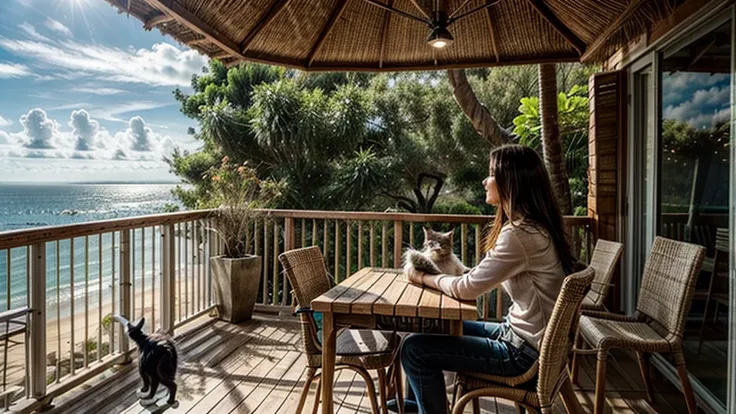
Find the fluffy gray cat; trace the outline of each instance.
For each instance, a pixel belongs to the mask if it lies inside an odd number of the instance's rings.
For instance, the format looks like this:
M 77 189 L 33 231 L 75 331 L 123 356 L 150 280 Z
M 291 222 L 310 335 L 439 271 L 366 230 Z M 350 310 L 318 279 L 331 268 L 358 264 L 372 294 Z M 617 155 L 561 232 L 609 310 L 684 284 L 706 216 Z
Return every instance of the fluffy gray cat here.
M 412 268 L 430 274 L 442 274 L 459 276 L 470 270 L 457 257 L 453 252 L 453 230 L 444 233 L 434 231 L 425 227 L 423 228 L 425 238 L 422 251 L 410 248 L 405 251 L 403 257 L 404 266 L 403 267 L 405 273 L 408 273 Z

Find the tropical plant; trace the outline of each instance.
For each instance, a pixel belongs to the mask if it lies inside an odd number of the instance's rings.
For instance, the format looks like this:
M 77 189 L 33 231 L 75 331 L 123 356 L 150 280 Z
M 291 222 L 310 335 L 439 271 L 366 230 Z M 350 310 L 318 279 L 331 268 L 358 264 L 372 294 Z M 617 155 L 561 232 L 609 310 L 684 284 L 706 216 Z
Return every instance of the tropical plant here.
M 265 214 L 261 209 L 268 207 L 280 195 L 283 188 L 283 183 L 267 179 L 262 181 L 258 176 L 256 170 L 246 162 L 239 165 L 230 162 L 227 156 L 222 159 L 220 166 L 210 168 L 206 175 L 211 181 L 210 207 L 214 208 L 212 229 L 222 241 L 224 249 L 224 258 L 238 258 L 247 256 L 246 236 L 250 224 L 256 218 Z

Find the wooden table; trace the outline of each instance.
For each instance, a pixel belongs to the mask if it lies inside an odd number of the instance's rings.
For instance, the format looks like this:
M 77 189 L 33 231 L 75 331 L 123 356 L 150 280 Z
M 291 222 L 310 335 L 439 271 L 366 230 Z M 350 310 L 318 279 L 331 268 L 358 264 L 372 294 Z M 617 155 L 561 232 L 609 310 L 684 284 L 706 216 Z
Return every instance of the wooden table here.
M 432 289 L 417 286 L 408 282 L 407 277 L 401 270 L 368 267 L 360 270 L 311 302 L 313 311 L 323 312 L 322 368 L 321 381 L 322 385 L 322 414 L 333 414 L 332 385 L 334 381 L 336 343 L 336 324 L 368 328 L 376 327 L 376 315 L 414 317 L 449 320 L 452 334 L 462 334 L 462 320 L 478 320 L 478 313 L 475 301 L 459 301 Z

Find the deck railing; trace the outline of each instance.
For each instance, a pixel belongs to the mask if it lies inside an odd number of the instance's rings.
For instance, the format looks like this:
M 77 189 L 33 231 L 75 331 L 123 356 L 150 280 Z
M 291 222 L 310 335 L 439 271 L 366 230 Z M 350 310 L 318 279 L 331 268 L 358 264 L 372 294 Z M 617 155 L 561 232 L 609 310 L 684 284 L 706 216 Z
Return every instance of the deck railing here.
M 133 349 L 120 325 L 110 315 L 119 314 L 135 321 L 145 316 L 145 331 L 160 329 L 171 331 L 214 308 L 209 258 L 222 252 L 222 244 L 210 228 L 211 211 L 201 210 L 15 231 L 0 233 L 0 311 L 31 308 L 31 315 L 25 339 L 6 349 L 3 391 L 21 390 L 9 399 L 17 400 L 22 398 L 44 404 L 115 364 L 129 363 Z M 433 215 L 390 213 L 286 210 L 269 210 L 267 215 L 251 224 L 246 239 L 248 252 L 264 257 L 257 307 L 262 310 L 286 311 L 293 298 L 277 257 L 283 251 L 304 246 L 318 245 L 322 250 L 330 273 L 338 283 L 363 266 L 399 267 L 403 250 L 410 246 L 421 248 L 424 225 L 445 231 L 454 229 L 455 253 L 469 266 L 479 262 L 484 229 L 492 218 L 485 216 Z M 588 217 L 566 217 L 566 224 L 577 251 L 586 262 L 592 245 Z M 484 319 L 493 319 L 503 313 L 504 304 L 500 290 L 479 299 L 479 309 Z

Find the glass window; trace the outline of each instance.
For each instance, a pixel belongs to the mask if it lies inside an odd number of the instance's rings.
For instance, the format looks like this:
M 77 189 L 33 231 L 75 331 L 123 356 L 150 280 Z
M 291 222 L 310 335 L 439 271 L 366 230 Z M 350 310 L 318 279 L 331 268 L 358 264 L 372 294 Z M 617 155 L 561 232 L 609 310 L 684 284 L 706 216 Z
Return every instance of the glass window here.
M 658 152 L 657 197 L 647 197 L 647 202 L 655 201 L 657 234 L 673 239 L 699 244 L 707 248 L 707 258 L 697 282 L 697 291 L 689 314 L 686 328 L 685 355 L 688 369 L 698 381 L 725 405 L 727 396 L 728 338 L 728 278 L 729 174 L 729 150 L 731 109 L 731 23 L 728 22 L 673 52 L 663 55 L 659 67 L 661 86 L 661 119 Z

